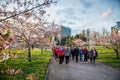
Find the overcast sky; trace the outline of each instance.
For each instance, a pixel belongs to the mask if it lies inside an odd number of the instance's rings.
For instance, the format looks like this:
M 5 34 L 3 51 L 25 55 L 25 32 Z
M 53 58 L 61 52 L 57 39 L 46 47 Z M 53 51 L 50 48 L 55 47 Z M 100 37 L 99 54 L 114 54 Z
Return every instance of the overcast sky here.
M 72 35 L 74 35 L 81 32 L 84 29 L 88 29 L 88 28 L 93 31 L 98 31 L 102 32 L 103 27 L 104 27 L 109 31 L 111 30 L 111 26 L 117 25 L 116 24 L 116 22 L 120 21 L 120 0 L 59 0 L 57 4 L 56 5 L 52 5 L 45 10 L 47 10 L 47 14 L 50 14 L 49 18 L 48 16 L 47 19 L 50 23 L 51 22 L 53 21 L 57 24 L 65 26 L 71 28 L 72 32 Z M 5 0 L 0 0 L 0 2 L 4 1 Z M 42 2 L 45 0 L 41 0 Z M 9 9 L 11 9 L 10 7 Z
M 103 27 L 104 27 L 109 31 L 111 30 L 111 26 L 117 25 L 116 24 L 116 22 L 120 21 L 120 0 L 59 0 L 57 4 L 55 5 L 57 6 L 52 6 L 46 10 L 49 11 L 46 13 L 50 13 L 50 17 L 49 17 L 48 21 L 53 21 L 54 19 L 55 23 L 71 28 L 72 32 L 72 35 L 74 35 L 81 32 L 81 30 L 85 29 L 89 29 L 88 28 L 92 30 L 92 31 L 96 30 L 94 31 L 102 31 Z

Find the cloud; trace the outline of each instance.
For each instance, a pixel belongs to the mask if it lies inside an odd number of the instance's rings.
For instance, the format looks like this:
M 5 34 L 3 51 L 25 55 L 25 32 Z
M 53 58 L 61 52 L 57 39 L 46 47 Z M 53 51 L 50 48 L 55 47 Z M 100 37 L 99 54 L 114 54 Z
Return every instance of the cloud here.
M 64 15 L 62 14 L 69 15 L 73 15 L 74 14 L 74 10 L 71 8 L 67 8 L 63 9 L 61 11 L 61 9 L 57 11 L 58 16 L 59 15 Z
M 91 7 L 92 4 L 90 2 L 83 0 L 81 0 L 81 2 L 85 8 L 87 8 Z
M 108 16 L 112 14 L 113 13 L 113 9 L 109 9 L 99 17 L 101 18 L 99 19 L 103 19 Z
M 79 33 L 84 29 L 88 29 L 88 27 L 91 31 L 95 31 L 102 32 L 102 28 L 104 27 L 108 29 L 109 32 L 111 30 L 111 26 L 115 24 L 112 24 L 119 20 L 120 19 L 119 17 L 119 10 L 116 11 L 116 7 L 115 9 L 113 6 L 109 6 L 104 3 L 100 0 L 70 0 L 72 1 L 67 0 L 63 1 L 65 0 L 59 0 L 58 6 L 57 4 L 54 8 L 53 5 L 47 12 L 51 13 L 50 14 L 50 18 L 49 16 L 50 20 L 48 21 L 52 21 L 55 20 L 55 23 L 61 25 L 71 28 L 72 32 L 72 35 L 76 35 L 74 34 Z M 107 17 L 110 16 L 110 19 L 99 20 L 104 18 Z M 101 18 L 99 19 L 98 20 L 98 15 Z M 114 8 L 114 11 L 114 15 L 113 13 L 112 15 L 113 11 Z M 101 10 L 97 10 L 100 8 L 101 8 Z M 112 10 L 110 7 L 112 7 L 113 8 Z M 114 21 L 112 21 L 113 19 L 114 17 Z M 117 17 L 116 16 L 117 15 L 118 15 Z M 117 20 L 115 19 L 117 18 Z
M 66 25 L 71 25 L 76 24 L 72 21 L 63 20 L 59 22 L 61 23 L 59 24 Z
M 93 4 L 97 2 L 99 0 L 78 0 L 83 6 L 86 10 L 87 9 L 90 8 Z

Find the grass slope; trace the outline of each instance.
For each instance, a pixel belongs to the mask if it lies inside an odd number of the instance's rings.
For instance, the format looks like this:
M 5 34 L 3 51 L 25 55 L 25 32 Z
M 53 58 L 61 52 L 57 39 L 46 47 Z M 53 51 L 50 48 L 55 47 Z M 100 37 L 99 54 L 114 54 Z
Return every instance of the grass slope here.
M 120 57 L 117 61 L 116 56 L 116 55 L 114 51 L 112 49 L 108 49 L 100 46 L 98 47 L 96 47 L 96 49 L 98 52 L 98 56 L 97 61 L 112 67 L 116 68 L 120 70 Z
M 9 67 L 9 69 L 13 69 L 17 70 L 18 69 L 22 69 L 23 73 L 24 74 L 18 75 L 12 75 L 4 73 L 2 75 L 0 72 L 0 80 L 26 80 L 26 77 L 30 74 L 32 73 L 37 75 L 38 76 L 38 80 L 44 80 L 46 73 L 47 68 L 48 66 L 49 60 L 51 56 L 51 53 L 46 51 L 43 52 L 43 54 L 41 54 L 40 50 L 33 50 L 31 51 L 32 55 L 31 54 L 32 58 L 32 62 L 28 62 L 27 57 L 28 59 L 27 54 L 27 52 L 22 53 L 18 54 L 18 58 L 19 59 L 15 60 L 10 59 L 5 62 L 1 63 L 0 64 L 0 71 L 6 72 L 4 71 L 7 70 Z

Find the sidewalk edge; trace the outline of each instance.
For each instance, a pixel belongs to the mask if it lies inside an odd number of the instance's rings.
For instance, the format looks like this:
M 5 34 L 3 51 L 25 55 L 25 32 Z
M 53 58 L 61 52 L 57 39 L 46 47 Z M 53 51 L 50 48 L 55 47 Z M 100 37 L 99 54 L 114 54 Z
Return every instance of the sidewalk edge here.
M 48 80 L 48 77 L 50 73 L 50 69 L 52 57 L 52 55 L 49 61 L 49 64 L 47 69 L 45 79 L 43 80 Z

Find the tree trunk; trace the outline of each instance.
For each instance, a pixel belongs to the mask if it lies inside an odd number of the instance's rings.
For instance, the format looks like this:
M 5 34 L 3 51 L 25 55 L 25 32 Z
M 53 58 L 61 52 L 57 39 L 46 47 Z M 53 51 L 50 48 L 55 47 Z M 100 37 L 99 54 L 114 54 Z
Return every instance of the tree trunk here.
M 43 56 L 43 45 L 41 48 L 41 53 Z
M 43 41 L 41 41 L 41 55 L 43 55 Z
M 115 48 L 114 50 L 116 53 L 116 58 L 119 59 L 119 55 L 118 48 Z
M 116 58 L 119 59 L 119 53 L 117 49 L 116 54 Z
M 31 62 L 31 50 L 29 45 L 28 48 L 28 62 Z
M 117 59 L 119 59 L 119 53 L 118 52 L 116 53 Z

